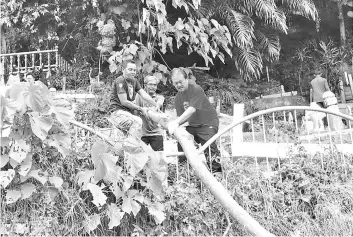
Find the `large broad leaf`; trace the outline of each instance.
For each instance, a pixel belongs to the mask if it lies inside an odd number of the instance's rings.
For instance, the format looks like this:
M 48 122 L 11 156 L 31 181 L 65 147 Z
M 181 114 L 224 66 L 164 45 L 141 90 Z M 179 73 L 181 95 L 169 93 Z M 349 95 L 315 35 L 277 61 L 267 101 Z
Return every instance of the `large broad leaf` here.
M 165 219 L 166 217 L 164 212 L 164 208 L 163 204 L 157 202 L 155 203 L 145 202 L 147 205 L 149 213 L 153 216 L 155 221 L 157 224 L 161 224 Z
M 25 140 L 17 140 L 19 141 L 15 141 L 11 148 L 9 153 L 9 157 L 14 160 L 18 163 L 20 163 L 27 157 L 27 153 L 30 151 L 30 147 L 26 142 Z
M 28 153 L 25 159 L 21 162 L 17 168 L 18 173 L 22 176 L 26 176 L 29 172 L 31 170 L 32 164 L 32 153 Z
M 0 145 L 2 151 L 2 155 L 0 157 L 0 168 L 3 168 L 9 161 L 9 157 L 8 153 L 10 146 L 10 141 L 9 137 L 1 137 L 0 139 L 1 144 Z
M 100 215 L 98 214 L 93 214 L 95 215 L 87 216 L 84 222 L 84 227 L 87 233 L 89 233 L 97 228 L 100 223 L 101 223 L 100 219 Z
M 130 197 L 125 196 L 123 199 L 122 210 L 128 214 L 130 214 L 132 211 L 135 217 L 137 215 L 141 208 L 140 204 L 139 204 Z
M 109 159 L 107 159 L 103 161 L 106 168 L 106 173 L 104 178 L 104 181 L 111 183 L 115 183 L 119 182 L 119 184 L 122 180 L 122 167 L 116 165 L 115 159 L 107 158 Z M 108 157 L 113 157 L 113 155 L 105 153 L 107 156 Z
M 92 204 L 93 203 L 99 208 L 101 208 L 106 202 L 107 197 L 106 196 L 102 191 L 100 187 L 97 185 L 90 183 L 87 186 L 88 190 L 90 190 L 92 194 L 93 198 Z
M 68 135 L 64 134 L 52 134 L 54 135 L 50 135 L 48 139 L 45 141 L 49 144 L 48 145 L 56 147 L 61 154 L 65 157 L 69 152 L 71 145 L 71 139 Z
M 49 95 L 49 91 L 45 85 L 39 81 L 38 81 L 34 84 L 24 88 L 23 93 L 24 100 L 27 106 L 31 108 L 33 111 L 40 112 L 44 112 L 48 110 L 49 108 L 48 101 Z
M 147 149 L 145 148 L 149 155 L 150 159 L 147 164 L 149 168 L 146 173 L 149 186 L 152 190 L 154 192 L 157 194 L 161 194 L 163 190 L 163 183 L 166 179 L 168 172 L 168 170 L 167 163 L 164 161 L 162 152 L 156 152 L 151 149 L 153 148 L 148 147 Z
M 116 204 L 112 203 L 113 204 L 108 205 L 107 214 L 110 220 L 109 225 L 109 229 L 111 229 L 116 226 L 119 226 L 120 224 L 120 222 L 123 217 L 125 213 L 126 212 L 121 212 L 121 211 Z
M 92 182 L 93 183 L 95 184 L 96 183 L 94 177 L 93 179 L 95 171 L 93 170 L 86 170 L 84 171 L 80 171 L 76 176 L 77 181 L 78 185 L 83 189 L 81 190 L 86 190 L 88 189 L 87 185 Z
M 135 138 L 132 137 L 128 139 L 128 141 L 123 143 L 123 147 L 125 152 L 125 162 L 131 175 L 134 176 L 141 171 L 146 164 L 148 160 L 148 154 L 141 148 L 142 140 L 141 142 L 139 141 Z
M 33 193 L 34 192 L 36 191 L 36 186 L 34 184 L 30 183 L 24 183 L 26 184 L 21 184 L 20 187 L 21 192 L 22 196 L 22 199 L 25 199 L 30 197 Z
M 49 177 L 49 182 L 55 186 L 57 188 L 61 188 L 61 187 L 63 183 L 63 179 L 57 176 L 51 176 L 53 177 Z
M 40 182 L 44 185 L 48 180 L 48 175 L 47 171 L 43 171 L 39 169 L 35 170 L 31 170 L 28 174 L 27 177 L 32 177 Z
M 7 187 L 11 182 L 15 176 L 16 172 L 14 171 L 16 170 L 10 169 L 6 171 L 0 171 L 0 186 L 3 188 Z
M 9 155 L 8 154 L 4 154 L 0 156 L 0 168 L 3 168 L 9 161 Z
M 124 181 L 123 184 L 123 190 L 124 192 L 128 190 L 131 186 L 133 182 L 133 176 L 132 176 L 128 174 L 122 176 Z
M 56 119 L 63 125 L 66 127 L 70 126 L 69 125 L 69 122 L 74 119 L 74 113 L 73 111 L 68 109 L 68 108 L 56 106 L 52 106 L 51 109 L 52 114 L 54 114 Z
M 91 152 L 91 158 L 94 165 L 96 167 L 98 166 L 102 159 L 102 156 L 104 152 L 105 154 L 108 148 L 108 145 L 107 145 L 103 142 L 99 140 L 92 145 Z
M 53 120 L 50 117 L 41 115 L 40 116 L 39 112 L 30 112 L 32 113 L 28 113 L 31 126 L 33 133 L 42 140 L 45 140 L 48 134 L 48 132 L 51 128 L 53 124 Z
M 0 110 L 1 116 L 0 125 L 0 129 L 2 129 L 5 122 L 6 123 L 12 124 L 13 119 L 16 112 L 19 108 L 19 105 L 14 100 L 6 98 L 5 97 L 1 95 L 0 100 Z
M 14 203 L 21 198 L 21 192 L 17 190 L 7 190 L 6 195 L 6 204 L 9 204 Z
M 107 151 L 108 147 L 106 144 L 101 141 L 97 141 L 92 147 L 91 152 L 91 158 L 93 163 L 95 167 L 95 176 L 94 176 L 96 180 L 100 180 L 106 177 L 107 176 L 106 180 L 110 181 L 111 182 L 119 181 L 121 172 L 121 168 L 120 170 L 116 165 L 117 160 L 118 162 L 118 157 L 108 153 L 104 153 Z

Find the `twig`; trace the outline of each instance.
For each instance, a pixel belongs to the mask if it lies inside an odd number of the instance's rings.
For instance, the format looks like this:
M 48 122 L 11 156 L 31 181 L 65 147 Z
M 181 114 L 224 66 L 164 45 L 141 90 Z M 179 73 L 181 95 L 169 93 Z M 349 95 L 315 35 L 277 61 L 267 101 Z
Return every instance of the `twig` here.
M 165 63 L 169 70 L 171 70 L 171 69 L 164 59 L 162 55 L 159 51 L 159 50 L 154 48 L 154 49 L 161 57 L 164 63 Z
M 70 123 L 74 125 L 82 128 L 96 135 L 101 138 L 109 144 L 114 147 L 117 144 L 108 137 L 92 128 L 84 124 L 74 120 L 71 120 Z
M 232 223 L 230 221 L 228 213 L 225 213 L 226 218 L 228 223 L 228 225 L 223 235 L 223 237 L 227 236 L 228 233 L 231 227 Z

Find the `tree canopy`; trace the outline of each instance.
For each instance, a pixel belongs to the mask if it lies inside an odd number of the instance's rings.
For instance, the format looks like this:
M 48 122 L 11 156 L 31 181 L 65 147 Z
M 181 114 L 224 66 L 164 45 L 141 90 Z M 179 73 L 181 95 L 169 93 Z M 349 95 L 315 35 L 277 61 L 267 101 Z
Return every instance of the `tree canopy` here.
M 195 52 L 203 58 L 205 65 L 213 64 L 217 60 L 224 62 L 225 58 L 231 57 L 243 78 L 247 80 L 259 79 L 264 63 L 278 60 L 281 47 L 279 35 L 286 34 L 291 23 L 291 17 L 295 15 L 310 19 L 318 24 L 319 20 L 317 8 L 312 0 L 242 0 L 238 1 L 224 0 L 174 0 L 170 1 L 156 0 L 133 1 L 121 0 L 106 0 L 102 1 L 92 0 L 55 0 L 43 1 L 13 0 L 9 1 L 1 0 L 1 19 L 0 24 L 7 41 L 6 51 L 23 51 L 37 49 L 46 49 L 58 44 L 61 52 L 69 60 L 91 60 L 98 62 L 99 54 L 107 59 L 112 56 L 109 61 L 113 70 L 117 69 L 113 63 L 122 62 L 117 53 L 124 54 L 124 48 L 129 48 L 133 43 L 138 49 L 131 55 L 141 61 L 141 67 L 153 68 L 149 62 L 157 55 L 162 56 L 184 46 L 189 54 Z M 341 3 L 349 5 L 351 1 L 346 0 Z M 150 66 L 145 66 L 146 61 Z

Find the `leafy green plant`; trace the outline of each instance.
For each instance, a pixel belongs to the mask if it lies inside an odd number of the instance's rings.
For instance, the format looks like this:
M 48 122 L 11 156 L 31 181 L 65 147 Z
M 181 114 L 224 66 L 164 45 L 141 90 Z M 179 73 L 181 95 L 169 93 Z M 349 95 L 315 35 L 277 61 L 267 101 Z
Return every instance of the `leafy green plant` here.
M 60 189 L 63 183 L 63 178 L 50 174 L 45 170 L 40 169 L 34 165 L 34 158 L 46 147 L 55 147 L 62 156 L 67 156 L 71 141 L 70 137 L 67 133 L 67 129 L 69 122 L 73 117 L 73 113 L 67 109 L 56 105 L 58 101 L 52 100 L 46 86 L 40 82 L 37 82 L 31 86 L 27 83 L 19 83 L 12 86 L 9 90 L 9 98 L 1 97 L 1 130 L 2 134 L 1 143 L 1 183 L 2 195 L 5 195 L 6 204 L 11 204 L 21 199 L 28 199 L 36 190 L 36 183 L 30 182 L 31 178 L 37 180 L 42 185 L 46 185 L 48 181 L 54 189 Z

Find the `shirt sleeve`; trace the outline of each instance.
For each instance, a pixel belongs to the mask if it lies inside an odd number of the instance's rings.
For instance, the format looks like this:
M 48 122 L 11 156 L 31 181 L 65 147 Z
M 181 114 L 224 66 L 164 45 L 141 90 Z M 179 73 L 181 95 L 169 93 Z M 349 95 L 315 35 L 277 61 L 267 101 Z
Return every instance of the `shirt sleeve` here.
M 204 92 L 201 87 L 197 86 L 199 87 L 195 87 L 195 91 L 194 89 L 193 94 L 190 100 L 190 106 L 195 108 L 196 109 L 200 109 L 202 108 L 203 100 L 205 99 L 205 95 Z
M 139 81 L 136 79 L 135 90 L 135 92 L 139 92 L 140 88 L 141 90 L 142 88 Z
M 178 95 L 175 97 L 174 104 L 176 110 L 177 116 L 181 116 L 182 115 L 184 111 L 183 106 L 182 106 L 179 98 Z

